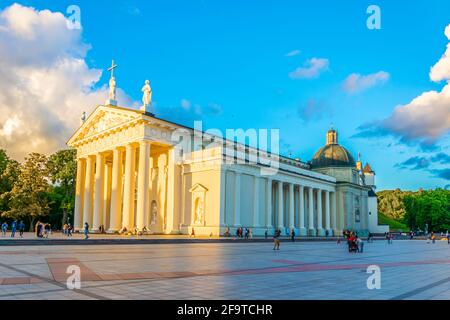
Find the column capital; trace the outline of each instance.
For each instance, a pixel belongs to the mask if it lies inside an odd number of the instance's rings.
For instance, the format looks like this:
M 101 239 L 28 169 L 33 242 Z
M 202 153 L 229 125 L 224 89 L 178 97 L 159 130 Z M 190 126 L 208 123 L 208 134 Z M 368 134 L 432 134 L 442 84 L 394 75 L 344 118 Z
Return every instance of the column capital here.
M 145 146 L 151 144 L 151 141 L 149 140 L 140 140 L 138 141 L 139 145 L 143 145 Z
M 134 143 L 129 143 L 125 145 L 125 149 L 128 150 L 132 150 L 136 149 L 136 147 Z

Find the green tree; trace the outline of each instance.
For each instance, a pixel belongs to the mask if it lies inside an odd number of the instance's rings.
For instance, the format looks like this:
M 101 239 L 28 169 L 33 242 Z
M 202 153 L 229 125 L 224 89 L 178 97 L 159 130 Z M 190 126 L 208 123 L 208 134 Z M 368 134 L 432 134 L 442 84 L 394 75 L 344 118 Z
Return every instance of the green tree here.
M 11 191 L 7 192 L 7 196 L 9 200 L 9 210 L 2 213 L 2 217 L 27 220 L 30 225 L 30 230 L 32 232 L 35 220 L 48 214 L 49 208 L 48 193 L 49 187 L 48 180 L 47 157 L 44 155 L 36 153 L 31 153 L 20 166 L 19 173 Z
M 450 190 L 436 189 L 437 190 L 424 191 L 420 191 L 404 197 L 405 215 L 405 221 L 413 229 L 419 228 L 423 230 L 428 226 L 428 231 L 444 231 L 450 229 Z
M 73 212 L 74 208 L 74 200 L 76 173 L 77 166 L 76 163 L 76 150 L 70 149 L 68 150 L 61 150 L 55 153 L 50 156 L 47 165 L 50 179 L 54 186 L 51 189 L 51 194 L 52 202 L 57 204 L 57 208 L 59 207 L 63 213 L 61 223 L 63 224 L 68 221 L 69 214 Z
M 11 196 L 10 192 L 13 188 L 14 185 L 17 180 L 20 173 L 20 165 L 17 161 L 13 160 L 9 160 L 5 168 L 0 175 L 0 212 L 9 211 L 10 198 Z

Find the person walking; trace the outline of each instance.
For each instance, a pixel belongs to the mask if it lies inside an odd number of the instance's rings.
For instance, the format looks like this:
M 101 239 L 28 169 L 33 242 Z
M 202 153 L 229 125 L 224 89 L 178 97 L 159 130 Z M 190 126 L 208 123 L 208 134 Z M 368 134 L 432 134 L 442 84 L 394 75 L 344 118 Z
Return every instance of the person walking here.
M 291 231 L 290 237 L 291 235 L 291 241 L 294 242 L 295 242 L 295 231 L 293 228 Z
M 14 238 L 15 236 L 17 226 L 17 222 L 15 219 L 12 223 L 11 228 L 11 238 Z
M 68 237 L 72 237 L 72 227 L 70 223 L 68 223 L 67 226 L 67 235 Z
M 431 234 L 431 239 L 433 244 L 435 244 L 435 241 L 436 237 L 433 231 Z
M 20 221 L 19 225 L 18 223 L 19 233 L 20 237 L 23 238 L 24 231 L 25 229 L 25 225 L 23 221 Z
M 89 225 L 86 221 L 84 225 L 84 230 L 85 240 L 89 239 Z
M 51 233 L 51 226 L 48 222 L 48 224 L 45 224 L 44 229 L 45 233 L 43 234 L 45 234 L 45 238 L 48 239 L 48 238 Z
M 268 229 L 266 229 L 265 232 L 265 239 L 269 238 L 268 237 Z
M 280 250 L 280 242 L 281 230 L 277 229 L 274 234 L 274 238 L 273 236 L 274 242 L 274 246 L 273 250 Z
M 2 233 L 2 237 L 5 237 L 6 236 L 7 228 L 8 230 L 8 225 L 6 221 L 1 225 Z
M 191 237 L 195 238 L 195 232 L 194 228 L 192 228 Z
M 364 244 L 363 240 L 359 237 L 358 236 L 356 240 L 358 248 L 358 252 L 363 253 Z

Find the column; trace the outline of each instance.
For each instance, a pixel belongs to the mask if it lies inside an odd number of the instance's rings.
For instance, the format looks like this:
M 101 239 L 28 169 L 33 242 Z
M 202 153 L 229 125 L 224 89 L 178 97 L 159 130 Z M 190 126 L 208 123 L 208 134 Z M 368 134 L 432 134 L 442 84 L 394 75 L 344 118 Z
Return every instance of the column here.
M 123 165 L 123 152 L 117 148 L 113 150 L 112 178 L 111 185 L 111 198 L 110 221 L 109 232 L 113 233 L 120 230 L 122 225 L 122 215 L 121 211 L 122 203 L 122 187 Z
M 309 221 L 308 231 L 309 235 L 314 236 L 316 235 L 316 231 L 314 228 L 314 209 L 313 194 L 313 190 L 310 186 L 308 189 L 308 194 L 309 210 L 308 223 Z
M 83 219 L 83 229 L 86 222 L 91 226 L 92 224 L 93 190 L 94 163 L 94 159 L 91 155 L 86 160 L 86 173 L 84 193 Z
M 104 230 L 108 230 L 110 226 L 111 193 L 112 171 L 112 163 L 107 163 L 105 164 L 104 185 L 104 195 L 103 214 L 103 218 Z
M 331 195 L 331 227 L 333 231 L 333 235 L 339 235 L 338 229 L 337 226 L 337 219 L 336 210 L 337 206 L 336 201 L 336 192 L 332 192 Z
M 325 229 L 328 231 L 329 235 L 332 235 L 332 232 L 330 224 L 330 193 L 329 191 L 325 191 Z
M 226 171 L 225 167 L 221 167 L 220 180 L 220 227 L 225 227 L 226 225 L 226 213 L 225 209 L 226 195 Z M 183 191 L 183 195 L 184 193 L 184 189 L 182 189 Z
M 322 191 L 321 189 L 317 189 L 317 235 L 319 236 L 323 236 L 324 234 L 322 219 L 323 212 L 322 211 Z
M 271 178 L 267 178 L 267 186 L 266 205 L 266 227 L 268 228 L 272 228 L 272 188 L 273 182 Z
M 148 215 L 149 205 L 148 191 L 149 185 L 149 172 L 150 150 L 150 143 L 147 141 L 141 141 L 139 144 L 139 159 L 138 176 L 137 199 L 136 228 L 137 227 L 139 231 L 143 230 L 144 226 L 148 227 L 145 222 Z
M 103 216 L 103 211 L 104 191 L 103 187 L 104 173 L 104 158 L 101 153 L 97 153 L 96 156 L 95 183 L 94 188 L 94 217 L 92 226 L 91 230 L 94 232 L 98 232 L 100 226 L 104 224 L 102 220 Z
M 167 182 L 167 207 L 166 226 L 165 233 L 172 233 L 174 228 L 175 208 L 175 169 L 176 165 L 175 156 L 176 149 L 173 148 L 168 151 L 168 159 Z
M 281 232 L 284 227 L 284 217 L 283 204 L 284 200 L 283 189 L 283 183 L 284 182 L 280 181 L 278 183 L 278 224 L 277 222 L 278 228 L 281 230 Z
M 260 178 L 256 176 L 254 178 L 253 198 L 254 207 L 253 208 L 253 227 L 259 227 L 259 194 L 260 190 L 259 185 Z
M 290 230 L 294 229 L 295 228 L 294 213 L 295 215 L 294 208 L 294 186 L 293 184 L 289 184 L 289 226 Z
M 125 173 L 123 204 L 123 217 L 122 226 L 127 228 L 128 231 L 134 227 L 134 208 L 135 186 L 135 147 L 130 144 L 126 146 Z
M 86 160 L 82 158 L 77 158 L 77 166 L 76 189 L 75 202 L 74 215 L 74 219 L 73 223 L 75 230 L 81 230 L 83 227 L 83 209 L 84 183 L 85 177 L 86 171 L 85 173 Z
M 234 226 L 240 226 L 240 201 L 241 189 L 241 173 L 237 172 L 235 172 L 235 188 L 234 207 Z
M 300 192 L 299 199 L 299 211 L 300 219 L 299 217 L 300 223 L 300 235 L 304 236 L 307 235 L 307 231 L 305 227 L 305 214 L 304 210 L 305 206 L 304 197 L 304 186 L 300 186 L 299 189 L 299 194 Z

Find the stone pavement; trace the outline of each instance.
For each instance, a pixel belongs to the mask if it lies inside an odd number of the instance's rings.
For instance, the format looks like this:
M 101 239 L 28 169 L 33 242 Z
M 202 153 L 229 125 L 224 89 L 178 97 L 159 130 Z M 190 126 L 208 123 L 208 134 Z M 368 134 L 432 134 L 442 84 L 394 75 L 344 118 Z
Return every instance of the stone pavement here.
M 16 246 L 0 247 L 0 299 L 248 299 L 347 299 L 351 300 L 366 299 L 450 299 L 450 245 L 442 241 L 431 244 L 418 240 L 414 241 L 396 241 L 390 246 L 384 240 L 365 244 L 365 252 L 361 254 L 348 253 L 346 245 L 333 242 L 282 242 L 281 251 L 272 251 L 272 244 L 267 242 L 225 243 L 142 244 L 132 245 Z M 367 289 L 368 265 L 378 265 L 381 269 L 381 290 L 371 290 Z M 69 276 L 66 272 L 69 266 L 78 266 L 81 271 L 81 289 L 69 290 L 66 283 Z

